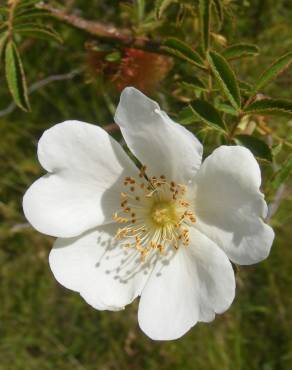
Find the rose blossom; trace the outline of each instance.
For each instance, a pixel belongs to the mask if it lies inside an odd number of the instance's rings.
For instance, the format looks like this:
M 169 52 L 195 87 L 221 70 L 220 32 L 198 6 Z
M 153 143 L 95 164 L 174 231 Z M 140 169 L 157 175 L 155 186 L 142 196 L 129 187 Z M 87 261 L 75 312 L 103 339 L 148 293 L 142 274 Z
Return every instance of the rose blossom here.
M 234 298 L 235 290 L 235 277 L 230 261 L 244 265 L 255 263 L 267 258 L 274 236 L 272 228 L 263 222 L 268 210 L 263 195 L 260 191 L 261 175 L 257 161 L 249 150 L 240 146 L 220 146 L 201 163 L 203 147 L 193 134 L 169 118 L 166 113 L 160 110 L 159 105 L 134 88 L 129 87 L 122 92 L 115 119 L 130 150 L 142 164 L 139 169 L 123 150 L 121 146 L 100 127 L 77 121 L 68 121 L 55 125 L 44 133 L 38 144 L 38 157 L 42 166 L 48 173 L 33 183 L 24 196 L 23 205 L 25 214 L 30 223 L 40 232 L 58 237 L 49 257 L 50 266 L 56 279 L 65 287 L 78 292 L 93 307 L 100 310 L 120 310 L 140 295 L 138 318 L 141 329 L 151 338 L 161 340 L 175 339 L 180 337 L 199 321 L 208 322 L 214 319 L 216 313 L 221 313 L 228 309 Z

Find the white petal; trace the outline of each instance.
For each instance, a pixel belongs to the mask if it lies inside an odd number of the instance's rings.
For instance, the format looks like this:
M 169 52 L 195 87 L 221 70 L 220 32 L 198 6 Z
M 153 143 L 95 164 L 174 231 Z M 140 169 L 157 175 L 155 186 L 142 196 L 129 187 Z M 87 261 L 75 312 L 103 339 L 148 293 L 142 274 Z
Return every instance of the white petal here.
M 115 116 L 115 121 L 120 127 L 127 144 L 133 153 L 148 169 L 149 176 L 157 176 L 164 175 L 172 180 L 185 183 L 192 179 L 194 175 L 200 166 L 203 148 L 200 142 L 190 132 L 180 125 L 171 120 L 165 112 L 161 111 L 159 105 L 134 88 L 130 87 L 123 90 Z
M 232 267 L 225 253 L 210 240 L 194 228 L 190 233 L 191 244 L 188 248 L 181 246 L 177 252 L 171 253 L 163 259 L 159 260 L 142 292 L 138 316 L 141 329 L 151 338 L 157 340 L 170 340 L 179 338 L 199 321 L 211 321 L 217 313 L 221 313 L 229 307 L 233 300 L 235 292 L 235 281 Z
M 88 232 L 78 237 L 64 239 L 58 238 L 50 254 L 49 259 L 50 266 L 55 277 L 59 283 L 69 289 L 79 292 L 86 301 L 95 308 L 101 310 L 117 310 L 122 309 L 136 298 L 140 293 L 150 272 L 150 264 L 141 262 L 141 258 L 139 252 L 135 249 L 130 248 L 126 249 L 117 243 L 114 237 L 116 230 L 116 224 L 109 224 Z
M 23 205 L 25 216 L 36 229 L 46 234 L 62 237 L 69 237 L 78 235 L 91 228 L 104 223 L 112 222 L 112 214 L 119 207 L 122 179 L 126 176 L 132 176 L 137 173 L 137 169 L 116 141 L 109 136 L 104 130 L 96 126 L 76 121 L 66 121 L 51 128 L 44 133 L 38 144 L 38 155 L 40 163 L 49 173 L 33 183 L 24 196 Z
M 261 219 L 266 216 L 267 208 L 263 195 L 259 189 L 261 182 L 261 175 L 259 166 L 253 155 L 248 149 L 238 146 L 221 146 L 212 153 L 204 162 L 195 179 L 197 186 L 195 204 L 195 212 L 198 220 L 195 226 L 204 233 L 223 249 L 232 261 L 239 264 L 250 264 L 258 262 L 264 259 L 268 256 L 274 237 L 274 233 L 270 226 L 266 225 Z

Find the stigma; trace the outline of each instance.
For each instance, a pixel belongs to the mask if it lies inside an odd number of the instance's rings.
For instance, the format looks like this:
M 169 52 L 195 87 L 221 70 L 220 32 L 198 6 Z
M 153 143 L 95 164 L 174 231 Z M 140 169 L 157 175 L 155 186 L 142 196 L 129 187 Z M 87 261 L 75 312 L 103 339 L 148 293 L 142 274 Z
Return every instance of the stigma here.
M 116 240 L 121 240 L 124 247 L 135 248 L 140 252 L 142 260 L 152 251 L 157 251 L 162 254 L 166 252 L 166 248 L 174 248 L 176 251 L 181 245 L 186 247 L 190 244 L 189 227 L 197 221 L 187 196 L 187 186 L 182 184 L 178 184 L 162 175 L 159 177 L 147 177 L 146 172 L 146 166 L 142 166 L 139 174 L 139 178 L 125 177 L 123 184 L 125 191 L 121 192 L 121 197 L 120 208 L 113 216 L 115 221 L 123 226 L 119 228 L 115 236 Z

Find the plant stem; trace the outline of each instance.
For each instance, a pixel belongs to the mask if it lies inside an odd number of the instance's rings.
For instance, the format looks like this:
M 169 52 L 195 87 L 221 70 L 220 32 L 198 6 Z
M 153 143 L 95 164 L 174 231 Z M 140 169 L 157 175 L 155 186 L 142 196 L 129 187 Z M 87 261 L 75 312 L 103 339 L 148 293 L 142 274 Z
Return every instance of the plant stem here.
M 158 52 L 161 43 L 157 40 L 152 40 L 144 36 L 139 36 L 135 37 L 132 32 L 128 29 L 122 28 L 118 28 L 114 26 L 109 24 L 105 24 L 101 22 L 87 20 L 72 14 L 68 14 L 64 11 L 53 7 L 47 4 L 41 4 L 37 4 L 37 8 L 40 9 L 47 10 L 54 17 L 88 33 L 95 36 L 116 40 L 123 44 L 127 45 L 131 45 L 131 47 L 136 48 L 148 50 L 154 52 Z
M 14 15 L 16 7 L 19 1 L 20 0 L 8 0 L 8 4 L 9 10 L 7 23 L 8 27 L 8 36 L 9 40 L 12 40 L 13 38 L 13 27 Z

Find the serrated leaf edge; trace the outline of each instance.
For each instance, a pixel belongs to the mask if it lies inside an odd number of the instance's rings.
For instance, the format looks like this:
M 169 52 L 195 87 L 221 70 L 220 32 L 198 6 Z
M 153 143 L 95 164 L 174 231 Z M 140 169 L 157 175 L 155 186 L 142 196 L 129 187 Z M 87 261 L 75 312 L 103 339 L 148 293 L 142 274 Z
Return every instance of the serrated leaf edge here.
M 213 72 L 217 78 L 218 81 L 231 103 L 234 108 L 238 111 L 240 111 L 241 103 L 241 98 L 239 86 L 238 86 L 235 73 L 234 72 L 225 58 L 221 55 L 213 51 L 210 52 L 218 55 L 225 61 L 229 68 L 234 78 L 239 99 L 239 104 L 238 104 L 230 93 L 229 90 L 224 82 L 221 78 L 221 77 L 216 68 L 213 64 L 213 62 L 212 58 L 209 52 L 207 57 L 209 62 L 211 65 L 212 63 L 211 69 L 212 67 Z M 210 57 L 211 59 L 211 63 L 210 62 Z

